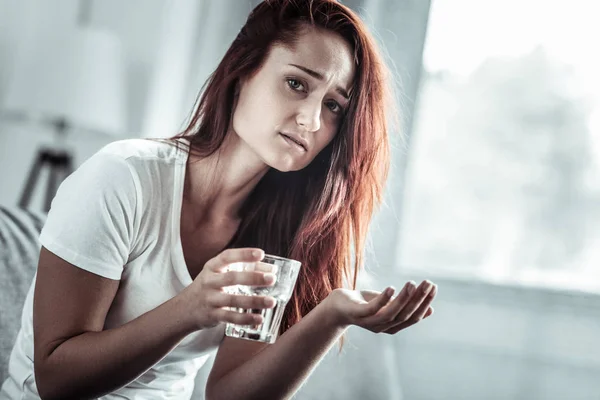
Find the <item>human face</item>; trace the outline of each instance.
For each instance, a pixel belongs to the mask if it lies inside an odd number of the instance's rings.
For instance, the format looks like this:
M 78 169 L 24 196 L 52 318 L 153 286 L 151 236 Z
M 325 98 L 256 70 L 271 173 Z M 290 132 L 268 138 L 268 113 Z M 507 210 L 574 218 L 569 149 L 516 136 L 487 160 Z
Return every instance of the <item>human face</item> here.
M 301 35 L 292 49 L 281 45 L 273 46 L 261 68 L 251 77 L 241 82 L 239 95 L 233 117 L 233 129 L 245 144 L 267 165 L 281 171 L 295 171 L 306 167 L 335 136 L 343 119 L 349 101 L 348 96 L 354 77 L 353 49 L 341 36 L 333 32 L 320 29 L 310 28 Z

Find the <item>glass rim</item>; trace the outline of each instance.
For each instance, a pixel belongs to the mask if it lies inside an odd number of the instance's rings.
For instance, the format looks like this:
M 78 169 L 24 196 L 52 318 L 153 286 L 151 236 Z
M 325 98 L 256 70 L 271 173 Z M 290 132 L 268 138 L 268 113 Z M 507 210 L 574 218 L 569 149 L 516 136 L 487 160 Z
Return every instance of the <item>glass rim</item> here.
M 265 253 L 264 257 L 259 261 L 263 261 L 266 258 L 270 258 L 276 260 L 288 262 L 294 265 L 301 266 L 301 262 L 296 260 L 283 257 L 274 255 L 268 254 Z

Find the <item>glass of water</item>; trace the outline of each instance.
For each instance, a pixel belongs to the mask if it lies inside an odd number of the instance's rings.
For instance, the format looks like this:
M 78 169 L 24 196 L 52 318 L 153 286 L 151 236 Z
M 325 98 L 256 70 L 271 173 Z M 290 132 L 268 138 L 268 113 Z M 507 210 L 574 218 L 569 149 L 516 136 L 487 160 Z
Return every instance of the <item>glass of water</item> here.
M 231 271 L 258 271 L 275 274 L 275 283 L 271 286 L 255 286 L 237 285 L 226 287 L 226 291 L 231 294 L 254 296 L 272 296 L 276 301 L 275 307 L 268 309 L 252 309 L 232 308 L 233 311 L 262 315 L 264 321 L 258 325 L 240 325 L 227 323 L 225 332 L 226 336 L 269 343 L 275 343 L 286 304 L 290 300 L 301 265 L 299 261 L 266 254 L 262 261 L 249 263 L 243 262 L 230 264 L 228 268 Z

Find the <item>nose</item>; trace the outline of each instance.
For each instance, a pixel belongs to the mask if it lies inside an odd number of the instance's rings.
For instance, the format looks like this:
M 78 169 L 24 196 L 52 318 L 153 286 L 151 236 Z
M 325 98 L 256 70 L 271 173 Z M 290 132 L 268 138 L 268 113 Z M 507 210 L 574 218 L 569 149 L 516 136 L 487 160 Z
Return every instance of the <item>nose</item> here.
M 321 110 L 321 106 L 320 102 L 312 101 L 313 102 L 306 101 L 302 105 L 298 111 L 296 117 L 296 123 L 305 129 L 310 132 L 317 132 L 320 128 Z

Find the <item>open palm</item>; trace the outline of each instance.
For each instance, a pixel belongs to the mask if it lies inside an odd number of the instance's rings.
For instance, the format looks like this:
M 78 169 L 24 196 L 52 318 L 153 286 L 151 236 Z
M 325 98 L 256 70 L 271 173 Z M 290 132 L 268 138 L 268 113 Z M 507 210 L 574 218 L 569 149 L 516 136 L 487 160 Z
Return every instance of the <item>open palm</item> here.
M 393 297 L 394 291 L 391 287 L 381 292 L 366 290 L 335 289 L 330 296 L 331 303 L 340 322 L 345 325 L 356 325 L 377 333 L 382 332 L 390 334 L 394 334 L 430 316 L 433 312 L 431 305 L 437 293 L 437 285 L 425 280 L 417 288 L 413 282 L 407 282 L 398 295 Z

